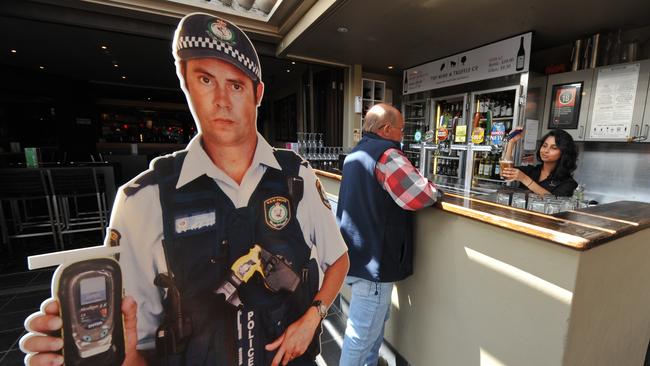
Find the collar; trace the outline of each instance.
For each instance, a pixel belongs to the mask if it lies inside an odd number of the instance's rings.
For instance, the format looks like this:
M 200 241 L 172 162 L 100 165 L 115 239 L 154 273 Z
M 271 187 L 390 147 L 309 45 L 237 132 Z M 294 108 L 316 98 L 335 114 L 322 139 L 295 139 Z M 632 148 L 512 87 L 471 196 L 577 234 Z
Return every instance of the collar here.
M 398 142 L 384 138 L 377 134 L 369 131 L 363 131 L 362 134 L 362 138 L 366 139 L 379 140 L 388 142 L 393 144 L 397 149 L 401 150 L 400 142 Z
M 209 177 L 234 186 L 238 186 L 229 176 L 214 164 L 204 149 L 202 143 L 202 134 L 197 134 L 189 143 L 186 149 L 187 154 L 184 160 L 176 187 L 178 189 L 186 184 L 203 175 L 207 175 Z M 257 132 L 257 142 L 252 162 L 248 169 L 255 168 L 262 165 L 276 169 L 282 170 L 274 154 L 274 150 L 264 138 Z

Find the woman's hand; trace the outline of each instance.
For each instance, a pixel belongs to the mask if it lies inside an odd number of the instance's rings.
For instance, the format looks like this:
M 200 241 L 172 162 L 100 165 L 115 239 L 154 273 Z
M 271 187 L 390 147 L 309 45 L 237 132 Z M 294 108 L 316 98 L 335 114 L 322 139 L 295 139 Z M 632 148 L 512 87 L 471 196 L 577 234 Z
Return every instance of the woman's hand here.
M 507 181 L 518 181 L 523 183 L 524 185 L 529 186 L 532 181 L 533 180 L 520 170 L 516 168 L 506 168 L 501 171 L 500 175 Z

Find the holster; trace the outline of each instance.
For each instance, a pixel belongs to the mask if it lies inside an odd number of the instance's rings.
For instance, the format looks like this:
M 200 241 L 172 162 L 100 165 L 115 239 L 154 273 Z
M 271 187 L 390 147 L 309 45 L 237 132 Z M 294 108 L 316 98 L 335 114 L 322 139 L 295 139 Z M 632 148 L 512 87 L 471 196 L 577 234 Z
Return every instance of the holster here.
M 263 310 L 262 320 L 266 338 L 270 343 L 279 337 L 287 328 L 292 323 L 302 317 L 309 308 L 319 288 L 319 276 L 318 265 L 315 259 L 311 259 L 300 271 L 301 281 L 296 289 L 285 301 L 274 307 L 268 307 Z M 322 328 L 320 323 L 311 342 L 303 357 L 314 359 L 320 352 L 320 337 L 322 333 Z M 275 351 L 271 352 L 266 352 L 266 362 L 270 363 L 275 355 Z

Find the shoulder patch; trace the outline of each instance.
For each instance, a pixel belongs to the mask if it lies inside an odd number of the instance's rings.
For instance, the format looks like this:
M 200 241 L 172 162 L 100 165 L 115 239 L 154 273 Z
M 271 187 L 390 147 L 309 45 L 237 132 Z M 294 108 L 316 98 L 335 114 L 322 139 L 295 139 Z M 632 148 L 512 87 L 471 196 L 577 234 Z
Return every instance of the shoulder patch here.
M 121 234 L 116 230 L 111 228 L 109 234 L 109 242 L 108 242 L 110 247 L 116 247 L 120 245 Z
M 320 197 L 323 203 L 327 208 L 331 210 L 331 205 L 324 190 L 320 181 L 317 177 L 316 179 L 316 187 Z
M 138 178 L 132 181 L 126 186 L 124 188 L 124 192 L 127 196 L 131 196 L 135 194 L 140 190 L 145 187 L 156 183 L 154 171 L 149 170 Z

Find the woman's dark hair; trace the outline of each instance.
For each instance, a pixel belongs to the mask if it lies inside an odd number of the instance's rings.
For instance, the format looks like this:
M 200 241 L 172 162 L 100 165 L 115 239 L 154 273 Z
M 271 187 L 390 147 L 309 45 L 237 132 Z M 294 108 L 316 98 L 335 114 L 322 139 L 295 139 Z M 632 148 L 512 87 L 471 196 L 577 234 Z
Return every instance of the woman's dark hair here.
M 577 167 L 576 163 L 578 156 L 578 151 L 573 139 L 570 134 L 565 131 L 560 129 L 556 129 L 549 132 L 542 137 L 542 142 L 539 147 L 536 154 L 538 161 L 542 161 L 540 153 L 541 147 L 548 137 L 554 136 L 556 146 L 560 149 L 561 153 L 560 159 L 557 164 L 555 169 L 551 174 L 556 178 L 562 180 L 572 177 L 572 173 Z

